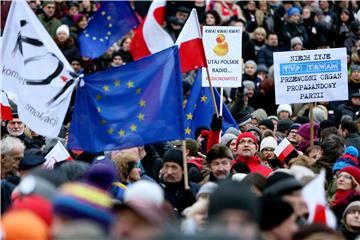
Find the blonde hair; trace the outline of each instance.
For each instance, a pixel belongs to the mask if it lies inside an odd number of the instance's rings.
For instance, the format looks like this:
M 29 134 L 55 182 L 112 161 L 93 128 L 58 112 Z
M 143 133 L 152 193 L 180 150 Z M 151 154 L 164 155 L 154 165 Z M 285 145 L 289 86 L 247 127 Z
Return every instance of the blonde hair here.
M 267 34 L 266 30 L 262 27 L 257 27 L 251 34 L 251 38 L 254 39 L 255 39 L 255 34 L 258 33 L 262 34 L 264 37 L 265 40 L 267 36 Z

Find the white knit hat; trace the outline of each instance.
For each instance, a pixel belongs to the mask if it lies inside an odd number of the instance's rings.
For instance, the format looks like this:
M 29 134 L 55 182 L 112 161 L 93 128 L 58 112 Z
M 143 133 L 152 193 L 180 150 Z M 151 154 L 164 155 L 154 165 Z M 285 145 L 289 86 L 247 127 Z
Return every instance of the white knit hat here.
M 56 31 L 56 35 L 57 35 L 61 32 L 64 32 L 67 36 L 68 38 L 70 35 L 70 31 L 68 26 L 64 24 L 60 26 L 59 26 Z
M 265 148 L 270 148 L 275 149 L 277 146 L 277 142 L 274 138 L 269 136 L 269 137 L 264 138 L 261 142 L 260 147 L 260 152 Z
M 155 205 L 159 207 L 164 203 L 164 192 L 162 188 L 157 184 L 153 182 L 144 180 L 140 180 L 129 186 L 131 187 L 129 187 L 125 192 L 124 199 L 125 203 L 130 202 L 136 200 L 141 200 Z
M 292 115 L 292 109 L 290 105 L 288 104 L 280 104 L 277 109 L 277 115 L 279 115 L 279 113 L 284 111 L 289 113 L 291 117 Z

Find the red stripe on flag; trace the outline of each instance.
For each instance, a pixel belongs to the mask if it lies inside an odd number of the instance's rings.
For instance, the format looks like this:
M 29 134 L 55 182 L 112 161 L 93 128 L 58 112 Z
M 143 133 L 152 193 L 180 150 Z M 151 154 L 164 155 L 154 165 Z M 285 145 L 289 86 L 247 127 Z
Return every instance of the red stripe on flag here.
M 143 21 L 140 26 L 139 26 L 135 32 L 135 33 L 130 45 L 130 51 L 135 61 L 143 57 L 147 56 L 151 54 L 150 50 L 148 49 L 143 35 L 143 29 L 144 21 Z
M 8 106 L 4 106 L 2 103 L 1 106 L 1 120 L 11 120 L 13 119 L 12 114 L 11 108 Z
M 294 150 L 295 150 L 294 146 L 291 144 L 290 144 L 286 146 L 283 151 L 282 151 L 278 157 L 281 161 L 284 161 L 289 154 Z
M 316 223 L 325 224 L 325 226 L 327 222 L 326 219 L 326 210 L 325 206 L 318 204 L 317 204 L 315 208 L 315 212 L 314 217 L 312 223 Z
M 159 25 L 163 25 L 165 17 L 165 7 L 160 7 L 156 9 L 155 9 L 153 14 L 156 21 Z
M 180 46 L 179 51 L 181 66 L 181 72 L 183 73 L 203 67 L 207 67 L 206 59 L 202 41 L 200 38 L 196 38 L 189 41 L 183 42 L 182 42 Z

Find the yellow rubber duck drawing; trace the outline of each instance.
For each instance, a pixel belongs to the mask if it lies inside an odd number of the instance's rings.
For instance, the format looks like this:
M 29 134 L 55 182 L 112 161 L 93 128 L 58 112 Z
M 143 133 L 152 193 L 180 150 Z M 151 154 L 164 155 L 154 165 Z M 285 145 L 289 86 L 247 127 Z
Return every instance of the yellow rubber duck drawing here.
M 228 53 L 229 49 L 228 44 L 225 40 L 225 35 L 223 34 L 218 34 L 217 38 L 216 39 L 217 44 L 213 49 L 214 53 L 218 56 L 224 56 Z

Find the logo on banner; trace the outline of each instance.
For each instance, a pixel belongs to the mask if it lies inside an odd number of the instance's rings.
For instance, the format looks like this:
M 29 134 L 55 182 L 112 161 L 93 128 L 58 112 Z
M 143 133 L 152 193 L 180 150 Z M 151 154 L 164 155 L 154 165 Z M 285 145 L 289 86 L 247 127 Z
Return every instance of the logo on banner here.
M 216 38 L 217 45 L 213 48 L 213 52 L 218 56 L 226 56 L 229 51 L 229 47 L 224 34 L 218 34 L 218 36 Z
M 63 73 L 64 67 L 64 63 L 57 57 L 55 53 L 51 52 L 46 48 L 44 48 L 44 44 L 41 40 L 34 38 L 22 35 L 20 30 L 18 34 L 17 40 L 14 47 L 12 51 L 12 55 L 15 56 L 18 52 L 24 57 L 24 44 L 28 44 L 34 48 L 39 48 L 46 51 L 45 53 L 41 53 L 41 51 L 31 51 L 36 52 L 40 54 L 25 58 L 24 59 L 24 68 L 30 68 L 35 65 L 41 65 L 42 62 L 52 63 L 49 68 L 50 72 L 48 73 L 41 71 L 37 73 L 39 75 L 31 79 L 24 77 L 23 80 L 26 85 L 49 85 L 55 79 L 61 79 L 65 83 L 63 87 L 47 102 L 47 105 L 53 107 L 59 104 L 63 101 L 67 99 L 63 97 L 63 96 L 67 89 L 75 83 L 75 78 L 77 75 L 73 72 L 68 71 L 70 77 L 65 76 Z M 28 23 L 26 20 L 21 20 L 20 23 L 21 28 L 25 28 Z M 58 99 L 62 99 L 60 101 L 56 102 Z

